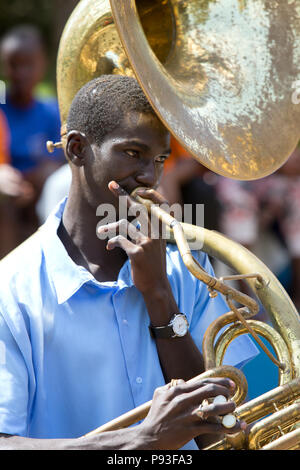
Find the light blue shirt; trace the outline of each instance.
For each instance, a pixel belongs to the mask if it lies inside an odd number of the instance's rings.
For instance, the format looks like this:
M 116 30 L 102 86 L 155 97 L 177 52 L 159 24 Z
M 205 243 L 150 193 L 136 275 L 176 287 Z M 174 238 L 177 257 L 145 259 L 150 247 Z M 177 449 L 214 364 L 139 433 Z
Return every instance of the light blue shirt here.
M 39 231 L 0 263 L 0 432 L 16 435 L 40 438 L 67 438 L 78 437 L 151 399 L 155 388 L 165 384 L 161 369 L 155 341 L 151 338 L 148 330 L 149 318 L 142 296 L 132 283 L 129 260 L 124 263 L 116 282 L 99 282 L 84 268 L 74 263 L 67 253 L 57 234 L 65 204 L 64 200 L 49 217 Z M 211 321 L 229 309 L 219 294 L 214 300 L 209 297 L 207 287 L 191 275 L 183 264 L 176 246 L 167 245 L 167 272 L 179 310 L 187 315 L 192 337 L 200 350 L 204 332 Z M 257 349 L 246 335 L 234 341 L 227 351 L 224 363 L 232 365 L 242 364 L 257 354 Z M 207 256 L 199 251 L 193 253 L 204 268 L 212 274 L 212 269 Z M 193 441 L 185 448 L 196 448 Z

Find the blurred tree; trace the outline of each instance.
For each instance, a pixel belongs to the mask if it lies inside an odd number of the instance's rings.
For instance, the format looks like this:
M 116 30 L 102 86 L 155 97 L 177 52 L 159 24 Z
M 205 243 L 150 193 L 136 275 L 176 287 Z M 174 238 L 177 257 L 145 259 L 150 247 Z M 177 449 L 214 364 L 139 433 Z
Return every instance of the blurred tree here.
M 80 0 L 66 0 L 62 1 L 58 0 L 0 0 L 0 38 L 7 31 L 13 27 L 20 24 L 32 24 L 38 27 L 42 32 L 47 50 L 49 61 L 49 65 L 47 79 L 54 87 L 56 72 L 55 74 L 57 51 L 60 37 L 66 22 L 71 13 Z

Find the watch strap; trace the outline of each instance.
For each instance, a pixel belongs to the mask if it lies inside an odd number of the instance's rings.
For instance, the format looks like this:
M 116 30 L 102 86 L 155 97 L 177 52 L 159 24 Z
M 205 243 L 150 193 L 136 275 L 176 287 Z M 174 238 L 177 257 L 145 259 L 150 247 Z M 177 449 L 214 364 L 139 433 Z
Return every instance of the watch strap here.
M 170 338 L 175 337 L 173 327 L 170 325 L 159 327 L 155 327 L 151 325 L 149 325 L 150 335 L 151 333 L 152 338 L 159 338 L 166 339 Z

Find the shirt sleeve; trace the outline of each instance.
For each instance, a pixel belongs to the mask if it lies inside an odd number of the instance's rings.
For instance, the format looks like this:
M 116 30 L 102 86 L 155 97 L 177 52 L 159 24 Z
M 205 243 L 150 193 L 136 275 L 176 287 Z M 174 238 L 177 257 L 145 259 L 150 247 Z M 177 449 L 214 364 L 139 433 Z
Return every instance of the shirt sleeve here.
M 218 293 L 217 297 L 213 298 L 209 297 L 208 289 L 204 283 L 198 281 L 196 287 L 196 292 L 195 303 L 190 326 L 190 333 L 199 349 L 202 351 L 202 340 L 207 327 L 216 319 L 230 310 L 222 294 Z M 256 357 L 260 352 L 248 335 L 241 335 L 233 341 L 229 345 L 224 356 L 223 364 L 234 366 L 241 369 L 245 364 Z M 207 255 L 200 252 L 193 252 L 194 256 L 201 265 L 209 274 L 214 276 L 214 271 Z
M 0 432 L 13 435 L 26 435 L 27 425 L 28 393 L 28 373 L 23 356 L 13 336 L 2 315 L 0 313 L 0 405 Z

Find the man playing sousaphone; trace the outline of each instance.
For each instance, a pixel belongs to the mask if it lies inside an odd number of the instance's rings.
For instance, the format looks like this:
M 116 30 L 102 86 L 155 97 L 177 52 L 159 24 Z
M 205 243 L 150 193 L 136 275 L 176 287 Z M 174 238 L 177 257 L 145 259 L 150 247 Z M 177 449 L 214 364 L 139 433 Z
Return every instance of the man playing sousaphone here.
M 183 263 L 176 247 L 159 238 L 153 238 L 131 223 L 130 217 L 120 220 L 118 210 L 119 197 L 124 196 L 130 209 L 136 202 L 128 195 L 138 187 L 143 187 L 138 194 L 158 205 L 166 201 L 155 191 L 163 171 L 163 164 L 169 153 L 169 134 L 155 114 L 135 79 L 126 77 L 106 75 L 89 82 L 76 95 L 70 109 L 67 126 L 66 155 L 72 171 L 72 182 L 68 198 L 61 202 L 38 232 L 1 263 L 0 326 L 0 425 L 1 449 L 198 449 L 194 440 L 198 436 L 232 433 L 245 428 L 245 423 L 239 422 L 229 430 L 212 418 L 234 412 L 235 405 L 230 399 L 234 391 L 234 383 L 224 378 L 200 380 L 193 384 L 185 382 L 203 371 L 201 345 L 204 332 L 211 321 L 229 310 L 220 295 L 212 299 L 205 285 L 192 276 Z M 82 437 L 90 431 L 153 398 L 153 402 L 146 420 L 134 427 Z M 247 335 L 237 339 L 227 351 L 224 363 L 240 367 L 258 352 Z M 117 220 L 106 225 L 99 225 L 98 207 L 102 204 L 111 205 L 116 209 Z M 212 268 L 206 255 L 196 250 L 193 255 L 207 272 L 212 273 Z M 202 402 L 224 395 L 229 400 L 222 403 Z

